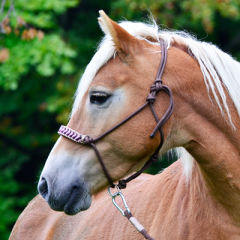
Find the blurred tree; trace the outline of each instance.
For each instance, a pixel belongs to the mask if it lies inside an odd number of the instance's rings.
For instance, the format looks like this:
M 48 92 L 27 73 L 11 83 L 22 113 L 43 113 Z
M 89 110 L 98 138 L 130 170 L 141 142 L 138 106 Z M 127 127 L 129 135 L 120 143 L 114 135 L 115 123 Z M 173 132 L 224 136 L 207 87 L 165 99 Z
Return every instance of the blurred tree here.
M 233 20 L 239 20 L 240 16 L 239 14 L 240 6 L 240 2 L 237 0 L 218 0 L 214 1 L 210 0 L 185 0 L 181 1 L 177 0 L 117 0 L 112 4 L 112 8 L 115 13 L 124 13 L 124 17 L 132 19 L 136 15 L 140 16 L 144 14 L 143 9 L 148 10 L 152 13 L 154 17 L 158 18 L 161 22 L 163 24 L 170 28 L 178 29 L 183 27 L 184 30 L 186 27 L 191 29 L 194 28 L 202 29 L 202 26 L 208 33 L 212 33 L 215 25 L 216 17 L 216 13 L 220 13 L 222 17 L 229 18 Z
M 38 1 L 30 0 L 29 1 L 19 0 L 10 1 L 2 0 L 0 11 L 0 85 L 2 88 L 0 92 L 0 150 L 2 154 L 0 156 L 0 166 L 1 170 L 0 181 L 0 239 L 8 239 L 10 229 L 22 209 L 27 203 L 36 193 L 36 185 L 34 184 L 40 162 L 41 166 L 57 136 L 53 133 L 51 129 L 55 124 L 56 115 L 52 113 L 58 111 L 46 102 L 51 93 L 55 91 L 56 82 L 65 76 L 67 79 L 65 86 L 71 85 L 72 78 L 69 76 L 75 71 L 73 60 L 76 56 L 77 52 L 63 39 L 61 29 L 58 24 L 58 18 L 62 14 L 69 8 L 77 5 L 79 1 L 42 0 Z
M 226 51 L 230 51 L 240 60 L 240 26 L 239 15 L 240 3 L 236 0 L 219 0 L 215 1 L 207 0 L 118 0 L 113 1 L 83 0 L 81 2 L 73 0 L 66 1 L 52 0 L 1 0 L 0 13 L 0 153 L 0 216 L 0 239 L 7 239 L 11 229 L 19 214 L 30 200 L 36 195 L 37 179 L 49 152 L 58 137 L 56 133 L 60 124 L 66 124 L 72 103 L 72 98 L 79 79 L 95 51 L 99 40 L 103 35 L 97 24 L 98 10 L 103 9 L 116 21 L 123 20 L 122 16 L 130 20 L 145 20 L 150 11 L 162 26 L 180 30 L 184 29 L 198 34 L 198 38 L 203 38 L 216 44 Z M 149 171 L 155 174 L 172 162 L 164 158 L 162 162 L 154 165 Z
M 198 39 L 203 39 L 206 41 L 212 42 L 218 45 L 222 49 L 226 51 L 231 51 L 236 57 L 240 59 L 240 47 L 239 43 L 240 33 L 240 2 L 237 0 L 217 0 L 215 1 L 209 0 L 137 0 L 116 0 L 111 5 L 111 16 L 118 19 L 123 16 L 129 20 L 145 19 L 151 13 L 163 29 L 171 29 L 187 31 L 196 35 Z
M 18 79 L 29 72 L 32 66 L 40 76 L 48 77 L 52 76 L 58 68 L 62 74 L 71 74 L 74 70 L 73 65 L 70 59 L 76 56 L 76 52 L 69 47 L 61 38 L 59 34 L 59 28 L 56 22 L 57 15 L 65 12 L 68 7 L 72 7 L 77 5 L 78 1 L 67 1 L 49 0 L 35 1 L 31 0 L 27 2 L 23 0 L 8 1 L 4 0 L 2 2 L 1 12 L 4 17 L 3 18 L 0 25 L 2 34 L 6 35 L 0 39 L 1 52 L 3 64 L 0 67 L 0 84 L 6 89 L 16 89 L 18 85 Z M 43 33 L 47 30 L 47 34 Z

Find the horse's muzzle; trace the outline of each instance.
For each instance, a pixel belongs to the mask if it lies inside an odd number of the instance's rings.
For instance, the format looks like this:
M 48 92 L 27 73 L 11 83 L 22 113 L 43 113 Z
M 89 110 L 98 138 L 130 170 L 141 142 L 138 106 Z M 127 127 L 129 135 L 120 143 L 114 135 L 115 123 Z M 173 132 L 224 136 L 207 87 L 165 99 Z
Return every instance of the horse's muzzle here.
M 91 204 L 91 196 L 86 185 L 82 181 L 78 180 L 72 182 L 68 182 L 69 178 L 62 181 L 53 180 L 52 183 L 47 176 L 42 176 L 39 182 L 38 187 L 39 192 L 42 196 L 48 203 L 51 208 L 56 211 L 63 211 L 69 215 L 73 215 L 81 211 L 85 210 L 89 208 Z

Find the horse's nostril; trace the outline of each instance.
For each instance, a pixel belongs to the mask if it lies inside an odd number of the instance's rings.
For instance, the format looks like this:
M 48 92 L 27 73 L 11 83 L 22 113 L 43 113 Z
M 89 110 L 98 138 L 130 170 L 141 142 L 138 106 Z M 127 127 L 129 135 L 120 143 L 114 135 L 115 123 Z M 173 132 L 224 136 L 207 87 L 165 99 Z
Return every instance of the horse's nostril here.
M 77 199 L 80 193 L 81 192 L 80 187 L 79 185 L 75 183 L 72 187 L 72 190 L 70 194 L 69 199 L 70 201 L 74 199 Z
M 41 180 L 41 181 L 38 187 L 38 190 L 39 192 L 42 196 L 44 198 L 47 196 L 48 192 L 48 185 L 46 180 L 43 176 Z
M 75 185 L 73 186 L 73 190 L 78 189 L 78 187 L 79 186 Z

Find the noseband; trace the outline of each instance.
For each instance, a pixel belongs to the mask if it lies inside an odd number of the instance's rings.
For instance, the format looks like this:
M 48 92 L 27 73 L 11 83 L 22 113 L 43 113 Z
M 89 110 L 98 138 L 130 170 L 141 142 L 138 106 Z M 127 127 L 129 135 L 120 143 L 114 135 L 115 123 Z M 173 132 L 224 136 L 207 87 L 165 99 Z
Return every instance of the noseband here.
M 174 106 L 173 96 L 170 88 L 162 84 L 162 80 L 161 80 L 165 67 L 167 59 L 167 50 L 166 43 L 160 38 L 161 52 L 161 60 L 156 79 L 154 83 L 150 89 L 150 93 L 146 99 L 146 103 L 122 121 L 98 137 L 94 139 L 86 135 L 83 135 L 65 126 L 61 126 L 58 132 L 58 134 L 70 139 L 71 140 L 83 144 L 91 146 L 94 150 L 96 154 L 101 165 L 103 171 L 111 187 L 113 188 L 116 186 L 113 183 L 112 179 L 109 174 L 101 156 L 98 150 L 95 145 L 96 142 L 104 137 L 122 125 L 133 117 L 137 114 L 147 106 L 149 105 L 153 115 L 157 123 L 156 127 L 151 134 L 150 136 L 152 139 L 159 130 L 160 134 L 160 138 L 161 140 L 159 145 L 155 151 L 150 157 L 150 158 L 145 164 L 142 169 L 132 175 L 126 179 L 120 180 L 117 186 L 120 190 L 126 188 L 126 184 L 137 177 L 150 166 L 153 162 L 157 162 L 158 158 L 158 154 L 163 144 L 164 140 L 164 135 L 162 129 L 162 127 L 166 122 L 172 114 Z M 163 91 L 169 95 L 170 99 L 169 106 L 166 112 L 160 120 L 159 120 L 153 105 L 156 99 L 156 94 Z

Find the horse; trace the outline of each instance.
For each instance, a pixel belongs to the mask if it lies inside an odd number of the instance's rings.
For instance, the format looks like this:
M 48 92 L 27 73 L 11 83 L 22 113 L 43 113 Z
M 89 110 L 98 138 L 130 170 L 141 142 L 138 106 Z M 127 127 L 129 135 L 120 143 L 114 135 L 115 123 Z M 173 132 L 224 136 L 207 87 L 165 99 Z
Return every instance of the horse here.
M 143 239 L 136 229 L 119 212 L 111 202 L 111 198 L 106 194 L 106 189 L 109 185 L 142 168 L 157 151 L 160 155 L 176 148 L 181 159 L 175 162 L 159 174 L 154 176 L 146 175 L 132 181 L 122 192 L 133 214 L 154 239 L 175 239 L 179 240 L 202 239 L 240 239 L 240 134 L 240 64 L 213 44 L 199 41 L 183 32 L 160 31 L 155 23 L 149 24 L 128 21 L 117 23 L 111 20 L 104 12 L 100 10 L 99 24 L 105 35 L 82 77 L 77 90 L 70 119 L 66 129 L 72 129 L 72 134 L 80 133 L 79 138 L 86 141 L 85 145 L 74 142 L 72 137 L 61 135 L 50 153 L 40 177 L 38 188 L 40 193 L 27 207 L 17 221 L 9 240 L 21 239 Z M 162 119 L 169 107 L 169 94 L 160 89 L 153 104 L 157 116 L 154 116 L 151 108 L 147 106 L 116 128 L 114 127 L 146 103 L 150 88 L 157 76 L 157 70 L 163 58 L 163 48 L 160 42 L 164 42 L 167 47 L 167 58 L 161 82 L 171 90 L 174 107 L 172 114 L 162 127 L 162 134 L 150 135 L 156 127 L 156 119 Z M 96 143 L 96 149 L 90 144 L 103 134 Z M 104 136 L 111 128 L 115 128 Z

